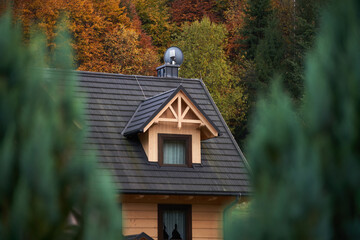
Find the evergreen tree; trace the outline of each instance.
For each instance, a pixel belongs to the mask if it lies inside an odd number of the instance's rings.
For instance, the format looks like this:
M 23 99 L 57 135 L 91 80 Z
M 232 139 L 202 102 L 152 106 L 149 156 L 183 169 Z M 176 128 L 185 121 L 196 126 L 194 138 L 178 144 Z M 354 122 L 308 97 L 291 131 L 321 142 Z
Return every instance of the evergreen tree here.
M 318 30 L 318 25 L 320 17 L 320 12 L 326 5 L 327 0 L 298 0 L 295 2 L 290 0 L 287 4 L 286 13 L 283 11 L 282 15 L 286 15 L 289 17 L 285 19 L 279 18 L 282 22 L 283 30 L 283 35 L 286 40 L 286 49 L 284 63 L 284 85 L 291 95 L 295 102 L 300 103 L 301 98 L 303 97 L 304 85 L 304 77 L 305 55 L 313 47 L 316 34 Z
M 241 77 L 246 87 L 246 91 L 249 97 L 249 111 L 246 115 L 251 115 L 254 109 L 260 89 L 268 89 L 271 80 L 275 74 L 281 74 L 283 77 L 283 86 L 290 95 L 293 101 L 299 105 L 303 96 L 304 76 L 304 63 L 305 53 L 312 48 L 314 41 L 314 37 L 317 30 L 317 24 L 319 16 L 319 10 L 325 0 L 319 0 L 309 1 L 305 0 L 293 1 L 272 0 L 270 9 L 266 19 L 262 38 L 258 38 L 257 45 L 253 45 L 255 54 L 253 61 L 246 55 L 242 57 L 240 53 L 234 62 L 238 73 L 245 75 Z M 248 6 L 250 7 L 246 10 L 245 25 L 242 30 L 245 34 L 249 27 L 249 22 L 253 22 L 257 18 L 263 19 L 262 15 L 256 16 L 255 14 L 249 15 L 251 1 Z M 247 38 L 245 38 L 241 47 L 246 50 L 246 44 Z M 247 127 L 245 126 L 243 135 L 247 135 Z
M 238 3 L 234 6 L 238 6 L 238 10 L 245 12 L 244 18 L 240 21 L 241 27 L 238 31 L 237 41 L 238 45 L 233 48 L 234 53 L 232 58 L 234 72 L 241 80 L 243 87 L 248 98 L 248 106 L 245 115 L 248 116 L 253 112 L 254 107 L 257 97 L 259 88 L 264 86 L 264 82 L 268 82 L 270 79 L 259 81 L 259 74 L 261 79 L 263 79 L 267 76 L 264 76 L 275 72 L 268 63 L 266 57 L 269 57 L 274 49 L 269 50 L 264 48 L 269 47 L 267 44 L 273 44 L 278 45 L 278 43 L 274 43 L 273 33 L 274 29 L 268 29 L 267 38 L 265 41 L 265 32 L 268 26 L 268 22 L 273 14 L 273 11 L 270 4 L 270 0 L 247 0 L 247 4 L 243 8 L 243 4 Z M 235 136 L 240 136 L 238 142 L 243 141 L 248 133 L 247 120 L 241 123 L 241 128 L 236 127 L 238 130 Z M 258 50 L 260 43 L 262 48 Z M 261 67 L 267 67 L 267 69 L 261 69 Z M 258 66 L 257 61 L 259 61 L 259 68 Z
M 56 49 L 52 54 L 50 67 L 55 67 L 63 70 L 51 71 L 45 71 L 43 62 L 46 54 L 44 40 L 40 43 L 38 37 L 34 37 L 29 46 L 24 46 L 22 42 L 21 28 L 13 26 L 10 14 L 6 13 L 0 20 L 0 50 L 1 54 L 0 63 L 0 239 L 119 239 L 121 235 L 121 216 L 117 204 L 115 191 L 106 174 L 97 170 L 96 162 L 92 153 L 82 150 L 86 132 L 81 103 L 73 97 L 76 83 L 73 72 L 69 71 L 72 62 L 70 49 L 66 41 L 68 34 L 60 28 L 57 34 Z M 72 215 L 76 217 L 78 225 L 71 227 L 68 219 Z
M 241 30 L 242 35 L 243 39 L 240 43 L 242 45 L 241 48 L 245 55 L 248 60 L 253 60 L 255 57 L 257 47 L 261 39 L 265 38 L 265 31 L 268 22 L 268 18 L 272 13 L 270 2 L 270 0 L 248 0 L 247 4 L 247 8 L 245 10 L 245 22 L 244 26 Z
M 271 16 L 273 17 L 269 17 L 269 21 L 268 25 L 265 30 L 264 38 L 260 40 L 259 44 L 256 50 L 255 61 L 257 80 L 257 88 L 267 88 L 271 79 L 272 79 L 275 73 L 282 73 L 283 69 L 283 63 L 285 47 L 281 32 L 278 25 L 278 21 L 275 17 L 275 15 Z
M 231 237 L 240 236 L 244 239 L 360 239 L 360 147 L 360 95 L 359 91 L 360 87 L 360 44 L 360 2 L 356 0 L 347 0 L 342 2 L 336 2 L 324 16 L 321 30 L 317 38 L 315 50 L 308 56 L 305 75 L 305 99 L 301 114 L 296 114 L 293 109 L 290 98 L 283 94 L 278 85 L 274 86 L 268 99 L 259 102 L 252 129 L 253 133 L 249 140 L 248 158 L 253 170 L 252 180 L 254 192 L 253 207 L 250 215 L 244 220 L 233 225 L 233 230 L 229 233 Z

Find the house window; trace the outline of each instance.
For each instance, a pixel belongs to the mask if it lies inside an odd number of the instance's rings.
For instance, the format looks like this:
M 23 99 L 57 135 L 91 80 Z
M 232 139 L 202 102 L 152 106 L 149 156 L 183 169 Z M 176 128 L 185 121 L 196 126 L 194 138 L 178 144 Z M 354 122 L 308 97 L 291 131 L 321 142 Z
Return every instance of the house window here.
M 191 225 L 191 205 L 159 205 L 158 210 L 158 232 L 159 240 L 168 240 L 172 239 L 177 240 L 181 239 L 182 240 L 191 240 L 191 234 L 192 230 Z
M 160 165 L 180 165 L 178 166 L 184 165 L 191 166 L 192 161 L 191 160 L 191 135 L 181 135 L 163 134 L 159 134 L 158 139 L 159 143 L 158 144 L 159 161 Z

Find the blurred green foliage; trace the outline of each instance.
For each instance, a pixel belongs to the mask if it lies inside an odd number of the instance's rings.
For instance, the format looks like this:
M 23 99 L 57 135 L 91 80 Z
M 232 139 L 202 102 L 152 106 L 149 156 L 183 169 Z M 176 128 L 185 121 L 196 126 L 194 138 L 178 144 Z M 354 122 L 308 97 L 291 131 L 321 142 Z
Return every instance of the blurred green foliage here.
M 269 96 L 258 102 L 257 111 L 253 119 L 252 132 L 248 144 L 248 157 L 252 170 L 253 197 L 250 211 L 247 217 L 232 219 L 231 230 L 225 233 L 227 239 L 360 239 L 360 94 L 360 14 L 360 2 L 356 0 L 347 0 L 333 3 L 323 17 L 320 31 L 316 41 L 316 47 L 307 57 L 305 76 L 305 98 L 300 111 L 294 110 L 291 99 L 284 93 L 279 80 L 272 86 Z
M 0 25 L 0 187 L 0 239 L 117 239 L 121 238 L 121 216 L 116 199 L 117 195 L 106 173 L 98 171 L 93 153 L 82 150 L 86 131 L 82 110 L 82 104 L 74 98 L 76 83 L 74 72 L 70 71 L 72 59 L 68 35 L 63 26 L 59 24 L 55 51 L 49 53 L 41 36 L 36 33 L 28 45 L 22 44 L 22 29 L 13 25 L 10 12 L 1 16 Z M 77 218 L 78 226 L 70 225 L 69 219 L 70 213 Z M 60 70 L 44 70 L 45 66 L 59 69 Z M 46 66 L 45 57 L 50 64 Z

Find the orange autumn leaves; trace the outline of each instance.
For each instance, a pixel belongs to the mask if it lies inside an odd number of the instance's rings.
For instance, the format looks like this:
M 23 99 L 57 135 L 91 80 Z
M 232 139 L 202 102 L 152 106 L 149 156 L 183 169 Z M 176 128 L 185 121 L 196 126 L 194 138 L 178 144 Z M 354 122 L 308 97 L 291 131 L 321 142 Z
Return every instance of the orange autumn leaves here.
M 156 67 L 161 65 L 160 61 L 166 48 L 174 44 L 176 37 L 182 30 L 182 23 L 201 19 L 205 16 L 218 23 L 224 22 L 229 31 L 227 51 L 227 55 L 231 58 L 236 56 L 238 46 L 237 42 L 239 38 L 237 29 L 241 26 L 243 15 L 243 6 L 245 2 L 236 0 L 220 1 L 229 4 L 224 10 L 219 10 L 218 2 L 214 0 L 204 0 L 198 1 L 188 0 L 73 0 L 14 0 L 13 9 L 17 19 L 20 19 L 24 27 L 25 39 L 29 39 L 30 25 L 36 25 L 46 33 L 48 45 L 50 49 L 55 47 L 56 24 L 61 14 L 65 12 L 68 18 L 68 23 L 73 39 L 73 46 L 76 57 L 74 61 L 78 70 L 129 74 L 156 75 Z
M 156 50 L 152 47 L 150 38 L 142 31 L 139 21 L 132 21 L 126 11 L 125 7 L 120 7 L 118 0 L 51 0 L 44 1 L 39 0 L 14 0 L 14 12 L 17 18 L 20 19 L 24 27 L 25 38 L 29 38 L 30 26 L 34 24 L 44 31 L 46 35 L 49 49 L 55 47 L 54 39 L 56 32 L 56 23 L 62 14 L 66 12 L 68 24 L 73 38 L 73 45 L 76 55 L 75 62 L 78 70 L 130 74 L 154 75 L 155 68 L 159 65 Z

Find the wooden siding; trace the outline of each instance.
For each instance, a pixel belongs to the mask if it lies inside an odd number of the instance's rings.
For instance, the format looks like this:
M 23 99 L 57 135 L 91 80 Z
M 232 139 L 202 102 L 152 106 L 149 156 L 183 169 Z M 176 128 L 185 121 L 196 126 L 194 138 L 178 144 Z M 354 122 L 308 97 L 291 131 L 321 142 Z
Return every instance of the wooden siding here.
M 144 232 L 154 239 L 157 239 L 158 230 L 157 232 L 158 221 L 157 204 L 155 203 L 122 203 L 123 225 L 123 235 L 129 235 L 138 234 Z
M 192 207 L 192 232 L 193 230 L 192 239 L 195 240 L 206 240 L 204 239 L 218 240 L 223 239 L 222 225 L 222 221 L 223 211 L 224 206 L 220 205 L 205 205 L 194 204 Z
M 212 240 L 219 240 L 223 239 L 222 225 L 223 219 L 223 211 L 225 206 L 235 198 L 231 197 L 220 197 L 215 200 L 213 196 L 189 196 L 157 195 L 128 195 L 123 197 L 122 202 L 123 216 L 123 231 L 124 235 L 138 234 L 144 232 L 153 238 L 157 240 L 158 229 L 158 204 L 192 204 L 192 240 L 203 240 L 207 239 Z

